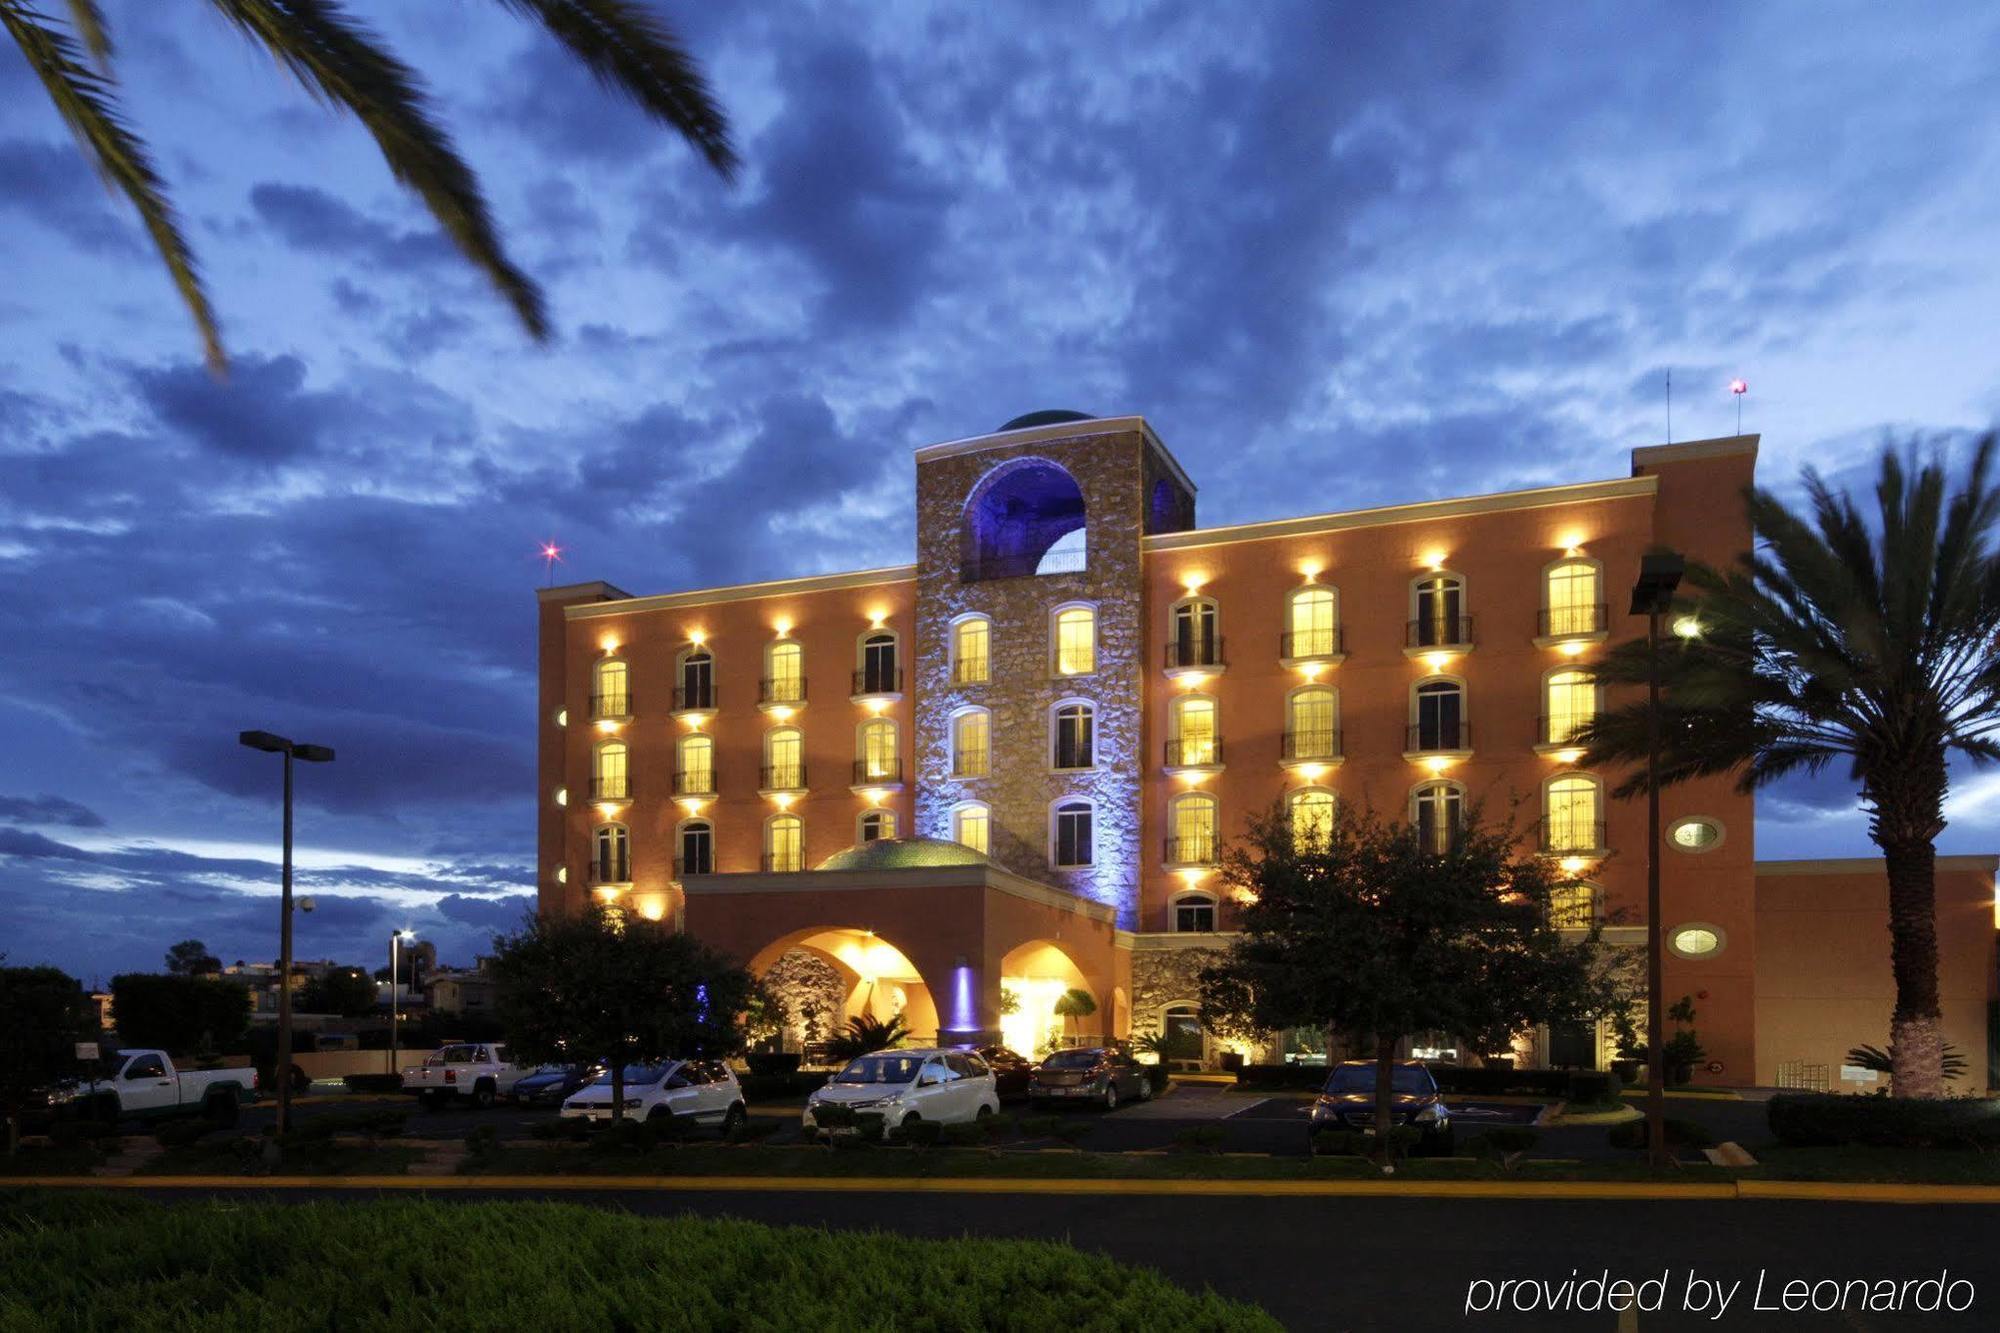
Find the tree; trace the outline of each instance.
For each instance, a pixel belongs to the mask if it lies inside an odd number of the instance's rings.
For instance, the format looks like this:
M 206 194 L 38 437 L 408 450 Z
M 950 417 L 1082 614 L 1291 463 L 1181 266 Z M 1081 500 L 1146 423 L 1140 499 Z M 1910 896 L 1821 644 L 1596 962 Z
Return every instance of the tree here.
M 1582 1021 L 1609 1004 L 1603 952 L 1595 929 L 1573 938 L 1549 923 L 1553 891 L 1570 883 L 1546 857 L 1516 855 L 1517 831 L 1510 825 L 1488 825 L 1473 811 L 1458 839 L 1443 853 L 1427 849 L 1414 826 L 1364 810 L 1344 813 L 1320 839 L 1298 841 L 1281 805 L 1252 818 L 1247 837 L 1224 856 L 1223 877 L 1245 901 L 1241 932 L 1222 961 L 1200 973 L 1204 1024 L 1271 1030 L 1305 1026 L 1335 1029 L 1370 1042 L 1376 1064 L 1376 1125 L 1389 1126 L 1395 1052 L 1401 1038 L 1431 1029 L 1461 1034 L 1520 1030 L 1538 1022 Z
M 496 1010 L 516 1058 L 535 1062 L 608 1060 L 611 1072 L 613 1119 L 623 1119 L 625 1066 L 674 1058 L 719 1057 L 739 1051 L 744 1045 L 743 1015 L 749 1006 L 753 982 L 748 972 L 670 925 L 613 914 L 594 906 L 578 916 L 530 917 L 514 935 L 496 938 L 491 970 L 496 982 Z
M 8 1154 L 17 1152 L 23 1116 L 50 1085 L 79 1071 L 74 1044 L 97 1038 L 96 1009 L 76 980 L 54 967 L 0 967 L 0 1110 L 6 1117 Z
M 1068 988 L 1054 1003 L 1052 1012 L 1067 1022 L 1088 1017 L 1098 1010 L 1093 996 L 1086 990 L 1079 988 Z
M 119 1039 L 127 1046 L 163 1049 L 177 1055 L 214 1054 L 241 1046 L 249 1025 L 250 1003 L 245 986 L 219 978 L 149 974 L 122 974 L 112 979 L 113 1019 Z
M 186 939 L 170 947 L 165 956 L 165 970 L 169 975 L 190 976 L 217 974 L 221 972 L 221 961 L 209 952 L 203 942 L 197 939 Z
M 419 73 L 390 52 L 373 31 L 344 12 L 340 0 L 210 0 L 221 16 L 321 103 L 352 113 L 374 139 L 394 177 L 417 196 L 463 255 L 487 276 L 538 342 L 550 334 L 544 295 L 506 254 L 476 176 L 436 118 Z M 227 362 L 219 330 L 190 247 L 147 146 L 121 116 L 112 66 L 113 44 L 98 0 L 68 0 L 69 23 L 64 25 L 39 11 L 34 0 L 0 0 L 0 20 L 102 178 L 133 205 L 197 326 L 210 367 L 219 372 Z M 502 7 L 544 28 L 606 88 L 626 95 L 651 117 L 678 132 L 727 180 L 738 166 L 727 120 L 696 64 L 665 24 L 633 0 L 497 0 Z
M 1978 443 L 1961 488 L 1951 491 L 1942 458 L 1922 463 L 1886 448 L 1881 455 L 1870 516 L 1808 468 L 1803 477 L 1811 515 L 1796 516 L 1773 494 L 1753 487 L 1744 497 L 1760 547 L 1725 570 L 1690 561 L 1676 623 L 1690 631 L 1662 659 L 1662 786 L 1702 776 L 1734 774 L 1742 791 L 1844 761 L 1885 859 L 1895 1003 L 1891 1023 L 1892 1088 L 1898 1096 L 1941 1096 L 1942 1021 L 1938 998 L 1934 868 L 1952 753 L 1983 763 L 2000 756 L 1993 732 L 2000 723 L 2000 565 L 1992 549 L 2000 498 L 1990 481 L 1994 436 Z M 1624 797 L 1646 790 L 1647 707 L 1637 703 L 1605 713 L 1581 736 L 1591 763 L 1625 762 L 1642 766 L 1617 792 Z M 1611 685 L 1644 685 L 1649 668 L 1646 644 L 1639 640 L 1608 653 L 1598 678 Z
M 864 1013 L 850 1018 L 843 1029 L 834 1035 L 828 1043 L 828 1052 L 834 1059 L 845 1062 L 873 1052 L 892 1048 L 909 1035 L 903 1014 L 897 1013 L 885 1021 Z
M 363 968 L 333 968 L 322 975 L 308 980 L 300 989 L 296 997 L 296 1007 L 306 1013 L 329 1013 L 352 1017 L 373 1014 L 377 1007 L 377 992 L 375 982 Z

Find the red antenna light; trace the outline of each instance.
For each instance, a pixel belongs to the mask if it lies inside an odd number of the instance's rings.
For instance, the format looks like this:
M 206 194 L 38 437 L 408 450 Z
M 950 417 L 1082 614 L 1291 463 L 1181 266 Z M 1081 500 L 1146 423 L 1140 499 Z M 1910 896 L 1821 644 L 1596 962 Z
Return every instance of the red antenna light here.
M 1747 381 L 1740 378 L 1736 378 L 1731 381 L 1729 387 L 1731 393 L 1739 396 L 1747 393 Z
M 1742 435 L 1742 408 L 1743 398 L 1747 393 L 1748 387 L 1746 379 L 1740 377 L 1730 380 L 1729 389 L 1735 399 L 1737 411 L 1737 435 Z
M 553 585 L 553 572 L 555 564 L 560 562 L 563 557 L 562 549 L 555 540 L 551 539 L 544 542 L 540 548 L 540 557 L 545 561 L 545 571 L 549 587 Z

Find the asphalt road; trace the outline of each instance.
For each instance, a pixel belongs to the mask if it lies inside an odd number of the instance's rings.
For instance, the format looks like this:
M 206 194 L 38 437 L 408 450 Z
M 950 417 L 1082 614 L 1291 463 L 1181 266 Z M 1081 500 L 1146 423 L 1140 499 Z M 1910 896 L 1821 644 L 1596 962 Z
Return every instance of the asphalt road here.
M 1303 1330 L 1825 1328 L 1882 1330 L 1995 1327 L 2000 1324 L 2000 1266 L 1990 1240 L 2000 1222 L 2000 1208 L 1776 1202 L 1685 1202 L 974 1195 L 913 1195 L 890 1190 L 878 1193 L 564 1193 L 562 1199 L 649 1215 L 731 1216 L 770 1223 L 890 1230 L 923 1237 L 980 1236 L 1055 1239 L 1158 1270 L 1176 1282 L 1258 1302 L 1291 1328 Z M 1764 1303 L 1774 1305 L 1789 1280 L 1931 1279 L 1946 1271 L 1971 1283 L 1972 1306 L 1960 1313 L 1794 1313 L 1750 1308 L 1761 1272 Z M 1486 1283 L 1592 1277 L 1607 1270 L 1612 1278 L 1665 1279 L 1662 1311 L 1635 1314 L 1466 1311 L 1488 1302 Z M 1741 1284 L 1724 1319 L 1682 1309 L 1691 1276 Z M 497 1191 L 439 1197 L 533 1197 Z

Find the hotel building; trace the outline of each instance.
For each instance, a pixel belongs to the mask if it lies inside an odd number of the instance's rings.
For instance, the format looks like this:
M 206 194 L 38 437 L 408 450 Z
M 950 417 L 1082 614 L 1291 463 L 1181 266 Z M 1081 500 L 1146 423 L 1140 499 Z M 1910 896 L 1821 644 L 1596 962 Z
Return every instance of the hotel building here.
M 1582 483 L 1224 527 L 1197 527 L 1195 484 L 1143 418 L 1044 412 L 917 452 L 915 564 L 645 597 L 593 582 L 540 591 L 539 886 L 544 911 L 573 911 L 591 899 L 678 924 L 762 972 L 805 954 L 837 994 L 836 1012 L 902 1012 L 913 1032 L 950 1041 L 997 1036 L 1032 1053 L 1052 1041 L 1168 1031 L 1214 1060 L 1221 1048 L 1199 1034 L 1196 974 L 1227 944 L 1237 913 L 1215 864 L 1248 815 L 1279 803 L 1302 832 L 1357 802 L 1399 814 L 1440 839 L 1475 805 L 1504 818 L 1584 882 L 1557 906 L 1565 924 L 1603 923 L 1611 943 L 1643 948 L 1646 869 L 1645 805 L 1608 796 L 1620 775 L 1583 768 L 1571 734 L 1608 702 L 1590 670 L 1609 644 L 1644 632 L 1624 606 L 1643 551 L 1661 545 L 1722 565 L 1751 544 L 1740 493 L 1752 482 L 1758 440 L 1745 436 L 1633 450 L 1627 475 Z M 1669 994 L 1694 996 L 1708 1083 L 1833 1082 L 1849 1045 L 1886 1042 L 1890 998 L 1884 881 L 1879 861 L 1756 863 L 1754 803 L 1725 778 L 1664 792 L 1662 878 Z M 1994 972 L 1993 858 L 1942 858 L 1938 918 L 1948 1036 L 1963 1050 L 1984 1052 Z M 1611 1054 L 1605 1027 L 1535 1032 L 1524 1058 L 1595 1066 Z M 1252 1058 L 1278 1059 L 1310 1035 L 1282 1035 Z M 1087 993 L 1087 1014 L 1054 1015 L 1058 997 Z

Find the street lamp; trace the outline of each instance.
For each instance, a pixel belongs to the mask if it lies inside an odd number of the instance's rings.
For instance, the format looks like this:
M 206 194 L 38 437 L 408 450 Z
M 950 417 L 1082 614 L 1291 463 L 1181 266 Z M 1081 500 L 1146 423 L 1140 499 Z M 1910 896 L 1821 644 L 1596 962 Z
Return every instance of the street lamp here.
M 335 752 L 329 747 L 299 743 L 266 731 L 252 730 L 239 733 L 239 742 L 246 747 L 283 755 L 283 810 L 281 944 L 278 1031 L 278 1046 L 274 1072 L 278 1087 L 276 1130 L 282 1135 L 290 1126 L 292 1034 L 291 974 L 293 953 L 292 931 L 293 761 L 331 762 Z
M 1660 767 L 1660 680 L 1659 651 L 1663 618 L 1669 612 L 1684 569 L 1684 558 L 1670 550 L 1644 554 L 1632 594 L 1631 614 L 1648 616 L 1648 755 L 1647 766 L 1648 822 L 1647 892 L 1648 912 L 1648 1085 L 1646 1111 L 1650 1163 L 1657 1168 L 1668 1164 L 1664 1127 L 1665 1116 L 1663 934 L 1660 875 L 1661 840 L 1659 779 Z
M 406 929 L 393 932 L 391 938 L 391 1034 L 389 1074 L 398 1073 L 399 1041 L 399 997 L 398 984 L 400 945 L 415 938 L 415 932 Z

